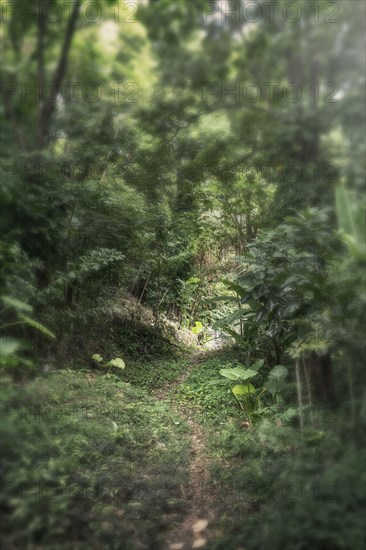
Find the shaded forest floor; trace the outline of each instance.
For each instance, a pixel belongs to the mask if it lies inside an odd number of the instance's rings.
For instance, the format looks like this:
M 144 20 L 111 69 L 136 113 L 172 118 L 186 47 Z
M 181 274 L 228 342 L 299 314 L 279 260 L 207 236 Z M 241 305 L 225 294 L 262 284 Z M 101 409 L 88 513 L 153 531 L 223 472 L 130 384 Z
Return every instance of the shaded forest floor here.
M 174 358 L 163 358 L 148 362 L 126 362 L 126 369 L 120 373 L 106 373 L 96 368 L 51 371 L 23 384 L 14 384 L 10 378 L 3 377 L 1 385 L 2 409 L 3 468 L 6 473 L 6 487 L 2 489 L 0 508 L 3 525 L 2 545 L 4 549 L 49 549 L 174 550 L 202 548 L 209 550 L 291 550 L 295 548 L 348 550 L 352 535 L 352 550 L 364 549 L 365 476 L 361 436 L 357 444 L 350 436 L 345 443 L 339 437 L 339 418 L 327 416 L 328 423 L 306 430 L 301 438 L 296 424 L 281 422 L 271 412 L 258 419 L 252 429 L 248 429 L 245 416 L 233 398 L 229 385 L 220 376 L 220 370 L 236 362 L 235 353 L 229 349 L 215 352 L 197 351 Z
M 190 434 L 189 477 L 187 484 L 181 487 L 183 497 L 187 504 L 187 509 L 183 517 L 177 519 L 162 540 L 162 548 L 168 548 L 172 550 L 184 550 L 207 547 L 210 536 L 211 524 L 216 515 L 215 504 L 215 495 L 206 492 L 204 482 L 207 475 L 210 458 L 207 451 L 206 434 L 204 429 L 195 418 L 189 406 L 179 402 L 179 388 L 184 384 L 194 368 L 199 364 L 204 363 L 207 355 L 203 352 L 197 352 L 191 356 L 189 368 L 174 381 L 166 384 L 161 388 L 154 392 L 156 398 L 170 404 L 171 408 L 180 415 L 188 425 Z

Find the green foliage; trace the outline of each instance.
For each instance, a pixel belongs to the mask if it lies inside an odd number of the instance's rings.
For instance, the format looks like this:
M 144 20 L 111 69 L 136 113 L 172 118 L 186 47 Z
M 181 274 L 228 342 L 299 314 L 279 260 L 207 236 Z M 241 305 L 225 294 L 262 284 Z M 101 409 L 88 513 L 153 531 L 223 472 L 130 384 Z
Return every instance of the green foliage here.
M 193 333 L 197 335 L 201 333 L 203 330 L 203 325 L 200 321 L 196 321 L 194 325 L 191 329 Z
M 328 348 L 331 335 L 324 330 L 323 338 L 312 329 L 319 324 L 322 312 L 330 305 L 334 288 L 329 276 L 329 268 L 326 263 L 334 256 L 337 246 L 337 240 L 329 226 L 329 220 L 327 212 L 312 209 L 289 219 L 275 229 L 261 234 L 248 247 L 247 253 L 240 258 L 241 270 L 236 285 L 236 292 L 240 292 L 242 306 L 229 316 L 222 318 L 218 324 L 232 335 L 234 330 L 238 335 L 235 339 L 248 349 L 248 356 L 254 359 L 259 350 L 259 345 L 266 350 L 267 360 L 279 362 L 284 360 L 284 354 L 294 342 L 302 341 L 307 342 L 303 352 Z M 229 288 L 234 288 L 230 282 Z
M 255 377 L 257 373 L 255 370 L 249 369 L 235 368 L 231 368 L 233 369 L 221 369 L 220 372 L 221 375 L 231 380 L 246 380 L 253 377 L 254 375 Z
M 134 386 L 141 387 L 150 390 L 159 388 L 175 380 L 179 375 L 183 374 L 188 367 L 189 363 L 188 359 L 184 357 L 179 358 L 165 357 L 166 358 L 154 359 L 150 361 L 133 360 L 129 361 L 129 368 L 123 372 L 123 379 L 129 382 Z
M 100 547 L 135 549 L 156 543 L 171 515 L 184 507 L 180 493 L 180 485 L 184 479 L 187 447 L 185 429 L 173 413 L 151 399 L 143 392 L 113 378 L 66 371 L 51 374 L 48 378 L 40 378 L 22 387 L 17 387 L 8 380 L 1 380 L 3 463 L 5 475 L 1 505 L 6 518 L 3 535 L 13 548 L 35 545 L 63 548 Z
M 268 391 L 273 395 L 275 395 L 279 393 L 283 387 L 288 373 L 288 369 L 281 365 L 277 365 L 269 372 L 269 376 L 267 381 L 264 385 L 264 389 Z
M 293 423 L 299 412 L 282 401 L 279 407 L 269 406 L 273 396 L 283 395 L 287 369 L 280 364 L 269 371 L 267 379 L 263 378 L 269 401 L 265 404 L 265 394 L 260 412 L 252 426 L 242 421 L 243 417 L 227 392 L 225 380 L 215 380 L 221 366 L 234 358 L 220 354 L 211 358 L 196 367 L 182 387 L 174 393 L 180 403 L 190 406 L 190 410 L 197 413 L 196 418 L 203 422 L 210 451 L 215 458 L 205 478 L 205 487 L 209 494 L 215 495 L 217 510 L 215 525 L 219 534 L 210 544 L 217 550 L 235 549 L 242 546 L 249 549 L 268 548 L 307 548 L 311 545 L 319 550 L 330 541 L 337 550 L 347 550 L 350 540 L 355 540 L 356 547 L 361 549 L 364 532 L 363 517 L 366 505 L 364 494 L 366 480 L 363 466 L 364 454 L 360 448 L 364 445 L 360 431 L 351 432 L 338 411 L 319 411 L 318 429 L 309 428 L 301 435 Z M 264 368 L 263 363 L 258 370 L 258 378 Z M 237 396 L 247 397 L 246 389 Z
M 13 338 L 9 338 L 9 339 L 2 338 L 1 343 L 0 355 L 2 360 L 12 356 L 20 347 L 20 342 L 17 340 Z
M 15 298 L 8 296 L 2 296 L 1 299 L 6 308 L 11 307 L 15 309 L 17 311 L 23 311 L 32 312 L 33 308 L 28 304 L 21 301 Z
M 115 367 L 123 370 L 125 368 L 125 364 L 123 360 L 120 358 L 115 358 L 113 359 L 112 359 L 106 363 L 106 366 L 113 366 Z
M 287 371 L 286 367 L 279 366 L 266 373 L 259 372 L 263 368 L 264 362 L 260 359 L 249 368 L 244 368 L 235 356 L 223 351 L 216 354 L 204 361 L 195 368 L 181 387 L 177 389 L 176 397 L 179 403 L 188 404 L 195 412 L 199 414 L 198 418 L 215 425 L 234 417 L 256 423 L 267 417 L 276 419 L 287 424 L 292 421 L 297 414 L 297 410 L 289 411 L 287 406 L 288 394 L 288 382 L 286 378 Z M 258 376 L 257 381 L 252 383 L 247 381 Z M 226 368 L 220 368 L 226 364 Z
M 34 363 L 25 357 L 18 356 L 16 352 L 26 347 L 24 341 L 7 334 L 14 326 L 29 326 L 34 329 L 38 334 L 42 334 L 53 340 L 56 339 L 55 334 L 39 322 L 22 313 L 23 311 L 32 312 L 33 307 L 15 298 L 4 295 L 0 299 L 5 306 L 0 312 L 2 323 L 0 327 L 2 334 L 0 341 L 1 345 L 0 358 L 0 366 L 11 370 L 20 365 L 32 369 Z
M 340 227 L 344 233 L 345 239 L 349 247 L 350 253 L 359 258 L 365 259 L 365 225 L 364 206 L 361 201 L 356 200 L 358 196 L 352 197 L 351 191 L 347 191 L 344 185 L 340 185 L 336 191 L 336 201 L 338 220 Z
M 213 545 L 214 550 L 231 550 L 243 545 L 250 550 L 259 548 L 270 549 L 314 548 L 319 549 L 330 546 L 338 550 L 347 550 L 351 540 L 353 547 L 362 549 L 364 537 L 363 515 L 366 505 L 364 495 L 366 480 L 363 467 L 363 455 L 356 442 L 344 441 L 333 430 L 308 431 L 301 440 L 296 429 L 280 427 L 267 420 L 250 430 L 244 431 L 238 423 L 230 423 L 217 435 L 213 434 L 212 439 L 213 450 L 220 459 L 213 467 L 210 483 L 220 491 L 223 516 L 219 523 L 222 534 Z
M 109 373 L 110 367 L 113 367 L 122 370 L 126 369 L 125 368 L 125 362 L 120 358 L 114 358 L 106 362 L 102 362 L 104 361 L 103 357 L 99 354 L 94 354 L 91 358 L 103 367 L 109 367 L 107 372 Z
M 206 422 L 209 421 L 218 424 L 225 421 L 229 417 L 237 415 L 237 406 L 232 398 L 231 390 L 228 387 L 227 381 L 220 379 L 219 372 L 225 358 L 218 355 L 208 359 L 194 368 L 185 382 L 177 388 L 174 394 L 174 401 L 189 406 L 190 410 L 199 415 L 198 418 Z
M 31 15 L 32 1 L 10 2 L 3 33 L 1 163 L 1 292 L 3 296 L 1 365 L 14 376 L 52 370 L 54 366 L 89 370 L 89 374 L 58 373 L 17 388 L 5 382 L 9 397 L 35 405 L 35 397 L 59 414 L 57 420 L 23 423 L 18 410 L 6 417 L 11 482 L 30 479 L 51 481 L 49 490 L 86 483 L 103 485 L 109 471 L 114 482 L 136 479 L 138 496 L 145 482 L 152 496 L 145 500 L 124 495 L 119 508 L 109 493 L 95 504 L 84 503 L 78 488 L 72 503 L 62 494 L 53 507 L 43 502 L 31 503 L 16 496 L 5 511 L 11 520 L 5 546 L 58 548 L 64 546 L 63 531 L 71 535 L 67 547 L 126 548 L 158 547 L 157 534 L 166 505 L 155 494 L 165 462 L 178 464 L 174 449 L 164 450 L 164 432 L 174 448 L 169 414 L 125 382 L 151 390 L 172 381 L 189 366 L 175 337 L 180 328 L 190 329 L 207 348 L 214 328 L 227 333 L 234 348 L 199 365 L 170 399 L 189 407 L 208 426 L 221 427 L 222 455 L 234 459 L 234 472 L 217 472 L 229 486 L 240 489 L 251 474 L 255 480 L 243 522 L 233 513 L 234 526 L 217 548 L 359 549 L 361 538 L 357 511 L 364 505 L 355 478 L 363 479 L 353 439 L 347 455 L 330 429 L 296 432 L 295 423 L 303 411 L 315 429 L 314 406 L 323 387 L 334 389 L 332 402 L 349 421 L 348 431 L 365 425 L 365 282 L 364 133 L 360 115 L 365 103 L 359 76 L 365 65 L 361 52 L 365 5 L 356 1 L 336 3 L 299 0 L 300 22 L 292 21 L 293 9 L 285 0 L 257 6 L 262 15 L 274 8 L 274 20 L 263 15 L 254 25 L 237 14 L 250 15 L 237 1 L 217 3 L 168 0 L 130 2 L 102 1 L 102 17 L 94 23 L 77 11 L 88 3 L 75 0 L 70 11 L 57 0 L 54 7 L 63 12 L 59 24 Z M 264 493 L 266 483 L 287 478 L 304 485 L 302 502 L 273 504 Z M 324 480 L 345 480 L 340 499 L 328 506 L 325 494 L 314 505 L 310 480 L 324 475 Z M 80 409 L 89 395 L 94 398 L 86 416 L 72 425 L 61 410 L 69 391 Z M 245 91 L 256 82 L 262 90 L 256 100 L 245 99 Z M 85 93 L 92 82 L 101 94 L 97 101 L 89 101 Z M 292 101 L 286 93 L 294 84 L 302 90 L 300 100 Z M 339 24 L 325 24 L 333 7 Z M 109 416 L 115 408 L 122 414 L 122 422 Z M 137 9 L 132 26 L 125 12 Z M 42 95 L 45 90 L 56 92 L 50 102 Z M 42 452 L 47 464 L 35 468 Z M 19 18 L 18 6 L 29 13 Z M 303 464 L 291 465 L 291 456 Z
M 19 313 L 18 316 L 21 321 L 22 322 L 29 325 L 30 326 L 45 335 L 52 339 L 54 339 L 57 337 L 52 332 L 40 323 L 21 313 Z
M 267 380 L 262 387 L 256 388 L 252 383 L 238 384 L 231 388 L 231 390 L 240 407 L 246 412 L 249 421 L 252 423 L 254 413 L 261 418 L 270 412 L 274 415 L 275 409 L 267 406 L 267 411 L 263 410 L 261 399 L 262 394 L 266 391 L 275 396 L 279 394 L 284 387 L 289 369 L 281 365 L 276 365 L 269 373 Z M 253 378 L 257 376 L 259 370 L 263 367 L 264 361 L 259 359 L 251 368 L 244 369 L 240 367 L 220 370 L 220 374 L 229 380 L 240 381 L 245 381 Z

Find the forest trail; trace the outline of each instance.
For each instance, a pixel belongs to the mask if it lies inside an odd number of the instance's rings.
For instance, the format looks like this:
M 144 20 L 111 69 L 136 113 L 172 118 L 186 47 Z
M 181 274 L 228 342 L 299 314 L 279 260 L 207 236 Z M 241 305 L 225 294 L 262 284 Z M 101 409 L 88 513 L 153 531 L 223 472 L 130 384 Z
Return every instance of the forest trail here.
M 215 516 L 215 496 L 211 486 L 208 492 L 206 485 L 209 460 L 206 450 L 206 434 L 201 425 L 195 420 L 189 407 L 179 403 L 175 397 L 176 391 L 187 379 L 194 368 L 207 359 L 207 352 L 200 351 L 192 354 L 189 368 L 179 377 L 172 382 L 166 384 L 154 392 L 154 397 L 159 400 L 170 402 L 171 408 L 185 420 L 190 430 L 191 446 L 189 470 L 189 480 L 187 485 L 181 487 L 182 497 L 186 504 L 187 509 L 185 514 L 169 530 L 162 539 L 162 550 L 191 550 L 201 548 L 208 548 L 208 543 L 213 534 L 210 527 Z

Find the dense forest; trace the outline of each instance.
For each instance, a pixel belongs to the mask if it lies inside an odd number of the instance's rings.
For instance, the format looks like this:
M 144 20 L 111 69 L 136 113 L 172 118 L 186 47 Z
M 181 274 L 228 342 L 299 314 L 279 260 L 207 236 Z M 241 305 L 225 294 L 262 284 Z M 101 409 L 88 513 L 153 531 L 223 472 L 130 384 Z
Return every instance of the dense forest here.
M 363 0 L 224 0 L 1 0 L 1 285 L 1 542 L 4 549 L 187 550 L 365 550 L 366 485 L 365 456 L 366 401 L 365 362 L 365 4 Z

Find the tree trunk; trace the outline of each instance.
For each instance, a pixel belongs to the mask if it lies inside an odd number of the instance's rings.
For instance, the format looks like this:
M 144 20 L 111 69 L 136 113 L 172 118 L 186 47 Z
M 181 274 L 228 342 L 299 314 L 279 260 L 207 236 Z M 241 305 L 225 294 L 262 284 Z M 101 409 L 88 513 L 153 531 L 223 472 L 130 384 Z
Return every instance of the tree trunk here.
M 310 356 L 306 359 L 309 370 L 314 380 L 314 387 L 316 399 L 321 403 L 330 406 L 335 406 L 336 402 L 333 377 L 332 361 L 331 356 L 329 353 L 319 357 L 315 352 L 311 352 Z
M 66 72 L 68 56 L 71 44 L 80 10 L 81 0 L 75 0 L 66 31 L 65 37 L 61 51 L 59 60 L 52 81 L 52 90 L 49 97 L 41 106 L 38 131 L 37 146 L 39 150 L 43 149 L 47 141 L 52 117 L 56 107 L 56 100 L 61 88 L 62 82 Z M 41 67 L 41 59 L 39 67 Z
M 304 426 L 303 402 L 302 386 L 301 377 L 300 363 L 300 359 L 296 359 L 295 367 L 296 377 L 297 391 L 298 397 L 299 413 L 300 425 L 300 429 L 303 430 Z

